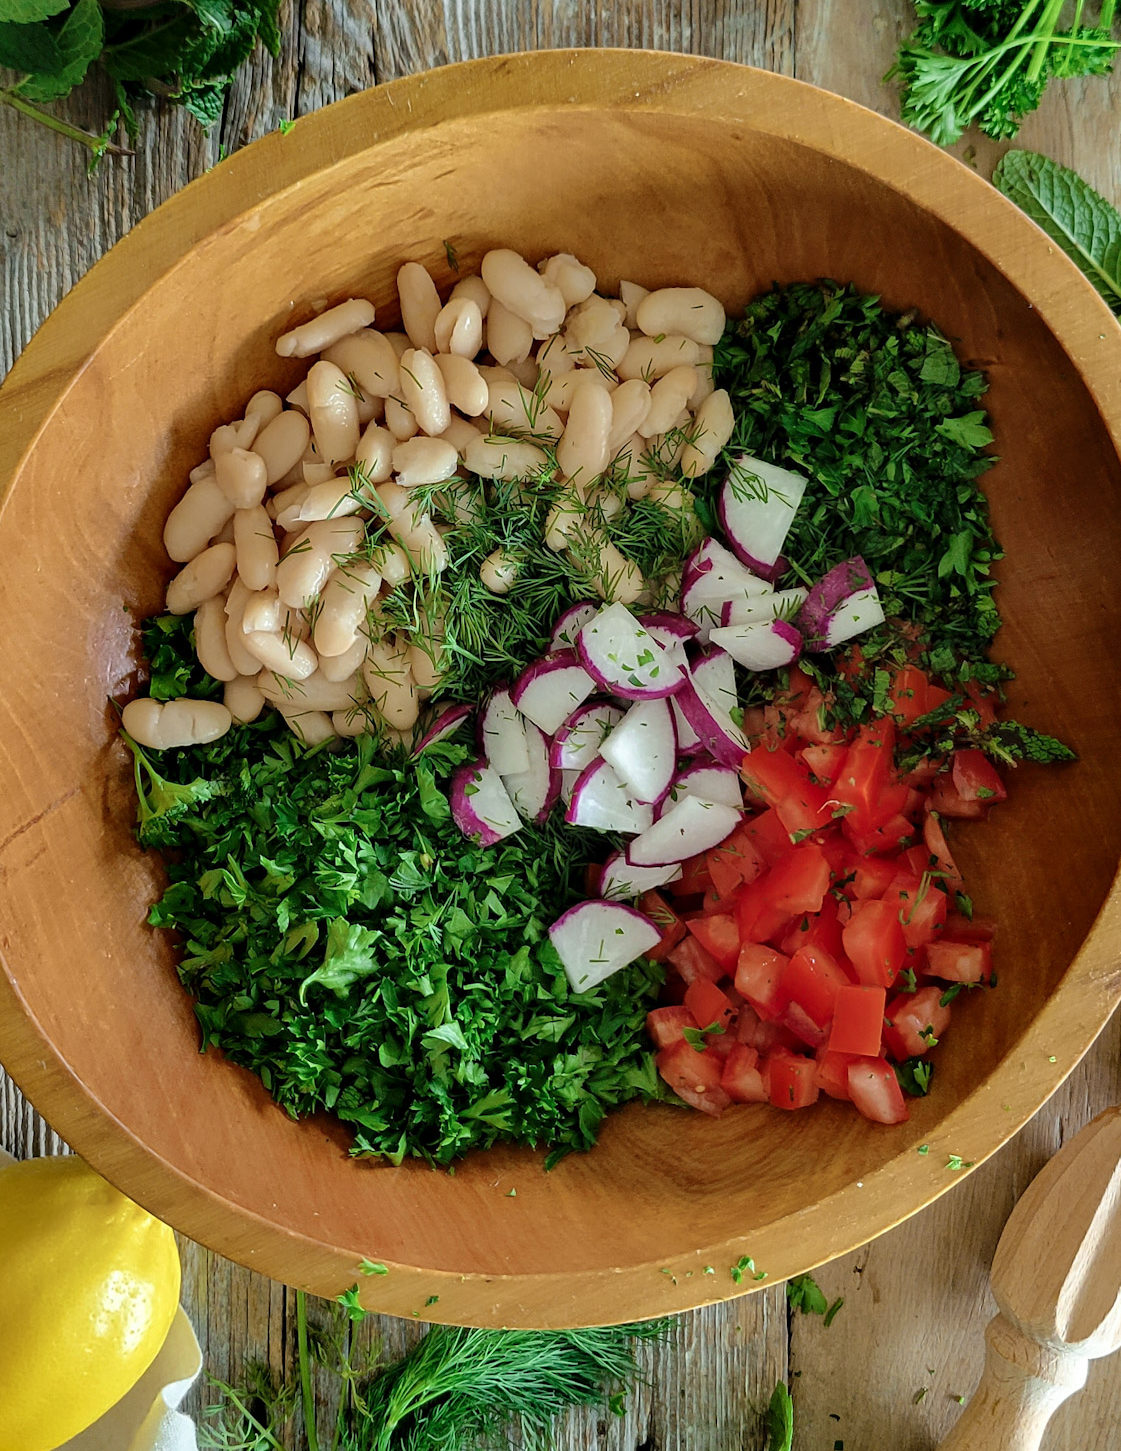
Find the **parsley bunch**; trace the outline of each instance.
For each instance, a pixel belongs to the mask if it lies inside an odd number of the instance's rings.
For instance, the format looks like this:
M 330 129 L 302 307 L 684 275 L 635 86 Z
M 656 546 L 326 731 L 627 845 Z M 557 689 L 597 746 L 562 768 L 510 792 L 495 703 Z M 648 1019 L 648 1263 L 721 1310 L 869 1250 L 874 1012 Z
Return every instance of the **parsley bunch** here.
M 280 0 L 72 0 L 0 0 L 0 67 L 17 73 L 14 83 L 0 87 L 0 102 L 90 148 L 94 162 L 113 147 L 110 141 L 122 121 L 132 141 L 139 133 L 134 104 L 139 95 L 150 94 L 181 104 L 207 129 L 221 118 L 225 95 L 236 71 L 260 39 L 275 56 L 281 41 L 276 19 Z M 88 133 L 41 108 L 61 99 L 82 83 L 93 67 L 98 65 L 111 80 L 116 104 L 100 136 Z
M 1096 24 L 1085 24 L 1085 0 L 955 0 L 915 0 L 920 24 L 900 49 L 888 78 L 898 78 L 903 89 L 903 119 L 941 145 L 953 144 L 973 124 L 992 137 L 1005 140 L 1015 135 L 1025 115 L 1037 107 L 1051 78 L 1108 73 L 1118 44 L 1111 36 L 1116 0 L 1101 0 Z

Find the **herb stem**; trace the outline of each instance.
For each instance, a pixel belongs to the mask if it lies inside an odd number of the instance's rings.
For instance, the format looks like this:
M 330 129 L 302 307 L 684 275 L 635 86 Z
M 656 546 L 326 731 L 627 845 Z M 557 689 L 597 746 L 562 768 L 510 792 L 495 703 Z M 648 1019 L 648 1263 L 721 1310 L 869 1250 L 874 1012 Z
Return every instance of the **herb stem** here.
M 68 139 L 76 141 L 86 147 L 98 157 L 106 153 L 122 156 L 130 156 L 134 154 L 131 149 L 108 142 L 105 138 L 76 126 L 32 104 L 19 95 L 17 88 L 2 88 L 0 92 L 0 104 L 5 104 L 20 113 L 34 120 Z
M 316 1429 L 315 1403 L 311 1377 L 311 1365 L 308 1342 L 306 1302 L 306 1292 L 297 1289 L 296 1297 L 298 1354 L 301 1391 L 308 1451 L 319 1451 Z

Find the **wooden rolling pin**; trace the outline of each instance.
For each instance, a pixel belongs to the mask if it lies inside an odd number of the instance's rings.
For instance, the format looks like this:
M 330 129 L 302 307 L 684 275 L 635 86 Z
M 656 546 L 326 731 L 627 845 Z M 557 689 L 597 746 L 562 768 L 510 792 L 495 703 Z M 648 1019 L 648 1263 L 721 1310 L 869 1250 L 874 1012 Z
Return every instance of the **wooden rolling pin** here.
M 992 1265 L 992 1287 L 1000 1312 L 986 1328 L 986 1363 L 978 1390 L 939 1451 L 1038 1451 L 1053 1410 L 1085 1384 L 1089 1361 L 1121 1349 L 1121 1106 L 1098 1116 L 1059 1151 L 1035 1178 L 1014 1209 L 1001 1236 Z

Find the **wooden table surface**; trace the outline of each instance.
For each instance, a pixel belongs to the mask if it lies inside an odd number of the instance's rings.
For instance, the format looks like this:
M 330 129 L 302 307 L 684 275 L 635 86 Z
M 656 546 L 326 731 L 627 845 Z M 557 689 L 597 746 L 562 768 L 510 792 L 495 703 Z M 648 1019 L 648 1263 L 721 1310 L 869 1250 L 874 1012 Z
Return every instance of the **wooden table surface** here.
M 914 15 L 906 0 L 515 0 L 303 0 L 282 7 L 283 50 L 277 61 L 261 53 L 247 66 L 227 103 L 221 126 L 207 136 L 180 110 L 143 108 L 141 147 L 133 159 L 107 161 L 91 180 L 79 149 L 0 106 L 0 374 L 5 372 L 45 315 L 98 257 L 147 212 L 226 154 L 294 117 L 377 82 L 445 62 L 516 49 L 596 45 L 662 48 L 711 54 L 796 76 L 897 116 L 897 94 L 882 78 Z M 927 1211 L 816 1274 L 826 1296 L 846 1301 L 832 1325 L 789 1311 L 781 1286 L 677 1319 L 668 1343 L 644 1356 L 649 1383 L 630 1398 L 625 1416 L 574 1414 L 558 1435 L 562 1451 L 753 1451 L 763 1443 L 763 1408 L 777 1378 L 790 1378 L 796 1411 L 795 1451 L 930 1451 L 950 1426 L 980 1374 L 983 1326 L 993 1312 L 986 1279 L 992 1252 L 1011 1205 L 1044 1161 L 1091 1116 L 1121 1099 L 1121 1021 L 1115 1018 L 1065 1086 L 1016 1139 Z M 184 1240 L 184 1297 L 214 1376 L 236 1378 L 248 1356 L 285 1372 L 295 1361 L 295 1318 L 292 1292 Z M 1121 203 L 1121 80 L 1121 76 L 1055 86 L 1019 141 L 1075 167 L 1116 203 Z M 1045 1443 L 1049 1451 L 1104 1451 L 1121 1446 L 1121 1374 L 1115 1361 L 1092 1365 L 1087 1389 L 1058 1412 Z M 62 1145 L 0 1069 L 0 1146 L 20 1157 L 59 1151 Z M 360 1331 L 394 1353 L 423 1333 L 415 1323 L 373 1318 Z M 68 119 L 98 129 L 107 98 L 93 84 L 62 109 Z M 1000 147 L 974 136 L 957 150 L 988 177 Z M 322 1323 L 341 1310 L 317 1301 L 312 1316 Z M 293 1451 L 300 1445 L 296 1423 L 287 1438 Z M 319 1389 L 328 1411 L 332 1388 L 325 1382 Z M 197 1412 L 207 1395 L 197 1392 L 188 1408 Z

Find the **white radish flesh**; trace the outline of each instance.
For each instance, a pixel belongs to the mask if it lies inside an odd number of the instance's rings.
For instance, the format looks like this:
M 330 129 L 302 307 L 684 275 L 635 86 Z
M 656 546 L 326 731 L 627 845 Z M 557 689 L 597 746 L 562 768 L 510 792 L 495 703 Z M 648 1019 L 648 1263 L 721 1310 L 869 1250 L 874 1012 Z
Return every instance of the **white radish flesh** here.
M 742 820 L 742 810 L 726 805 L 687 796 L 664 814 L 645 831 L 628 844 L 626 854 L 628 863 L 635 866 L 656 866 L 681 862 L 720 845 Z
M 781 668 L 793 664 L 801 653 L 802 639 L 800 632 L 792 625 L 782 619 L 769 622 L 759 622 L 732 626 L 712 631 L 710 638 L 712 643 L 719 646 L 747 669 L 758 672 Z
M 647 891 L 655 890 L 681 877 L 682 871 L 680 864 L 670 864 L 654 867 L 638 867 L 628 864 L 624 850 L 613 854 L 603 865 L 597 889 L 600 896 L 609 899 L 632 899 Z
M 598 759 L 585 769 L 576 783 L 565 816 L 566 823 L 603 831 L 611 831 L 634 835 L 647 829 L 653 823 L 653 810 L 649 804 L 636 802 L 619 776 L 606 761 Z
M 636 801 L 650 803 L 659 802 L 669 788 L 673 778 L 676 760 L 676 733 L 671 709 L 666 699 L 656 699 L 636 702 L 603 742 L 600 752 L 624 782 Z
M 450 799 L 453 818 L 465 836 L 478 839 L 483 846 L 493 845 L 519 830 L 522 823 L 498 774 L 488 763 L 481 759 L 459 766 L 452 776 Z
M 599 683 L 614 694 L 630 699 L 656 698 L 672 694 L 680 688 L 685 677 L 683 671 L 621 602 L 604 607 L 580 632 L 578 646 L 582 662 Z
M 554 734 L 574 709 L 595 692 L 595 682 L 582 665 L 574 652 L 562 652 L 529 666 L 512 688 L 511 697 L 518 710 L 549 736 Z
M 804 476 L 747 455 L 742 455 L 736 459 L 722 488 L 719 500 L 719 513 L 724 530 L 737 557 L 750 568 L 758 570 L 773 566 L 778 559 L 808 482 Z
M 618 903 L 601 901 L 582 902 L 566 911 L 549 929 L 549 935 L 574 992 L 588 991 L 656 946 L 662 934 L 652 921 L 634 909 Z
M 479 724 L 479 744 L 487 759 L 501 777 L 526 771 L 529 767 L 529 759 L 525 721 L 514 705 L 508 688 L 501 688 L 493 692 L 481 714 Z
M 503 784 L 519 816 L 528 823 L 536 823 L 545 820 L 559 796 L 560 784 L 559 773 L 550 766 L 548 741 L 542 732 L 531 722 L 526 722 L 525 729 L 528 764 L 525 770 L 502 775 Z
M 714 764 L 698 764 L 687 768 L 676 777 L 670 789 L 669 802 L 675 804 L 686 796 L 730 806 L 737 810 L 742 810 L 743 802 L 742 789 L 738 772 L 729 766 Z
M 575 710 L 554 735 L 550 751 L 550 764 L 563 771 L 582 771 L 600 755 L 600 747 L 611 732 L 623 719 L 624 713 L 619 707 L 606 702 L 591 702 Z
M 567 649 L 575 649 L 579 632 L 598 612 L 599 606 L 590 602 L 582 602 L 571 606 L 563 612 L 554 625 L 550 643 L 550 650 L 555 651 Z

